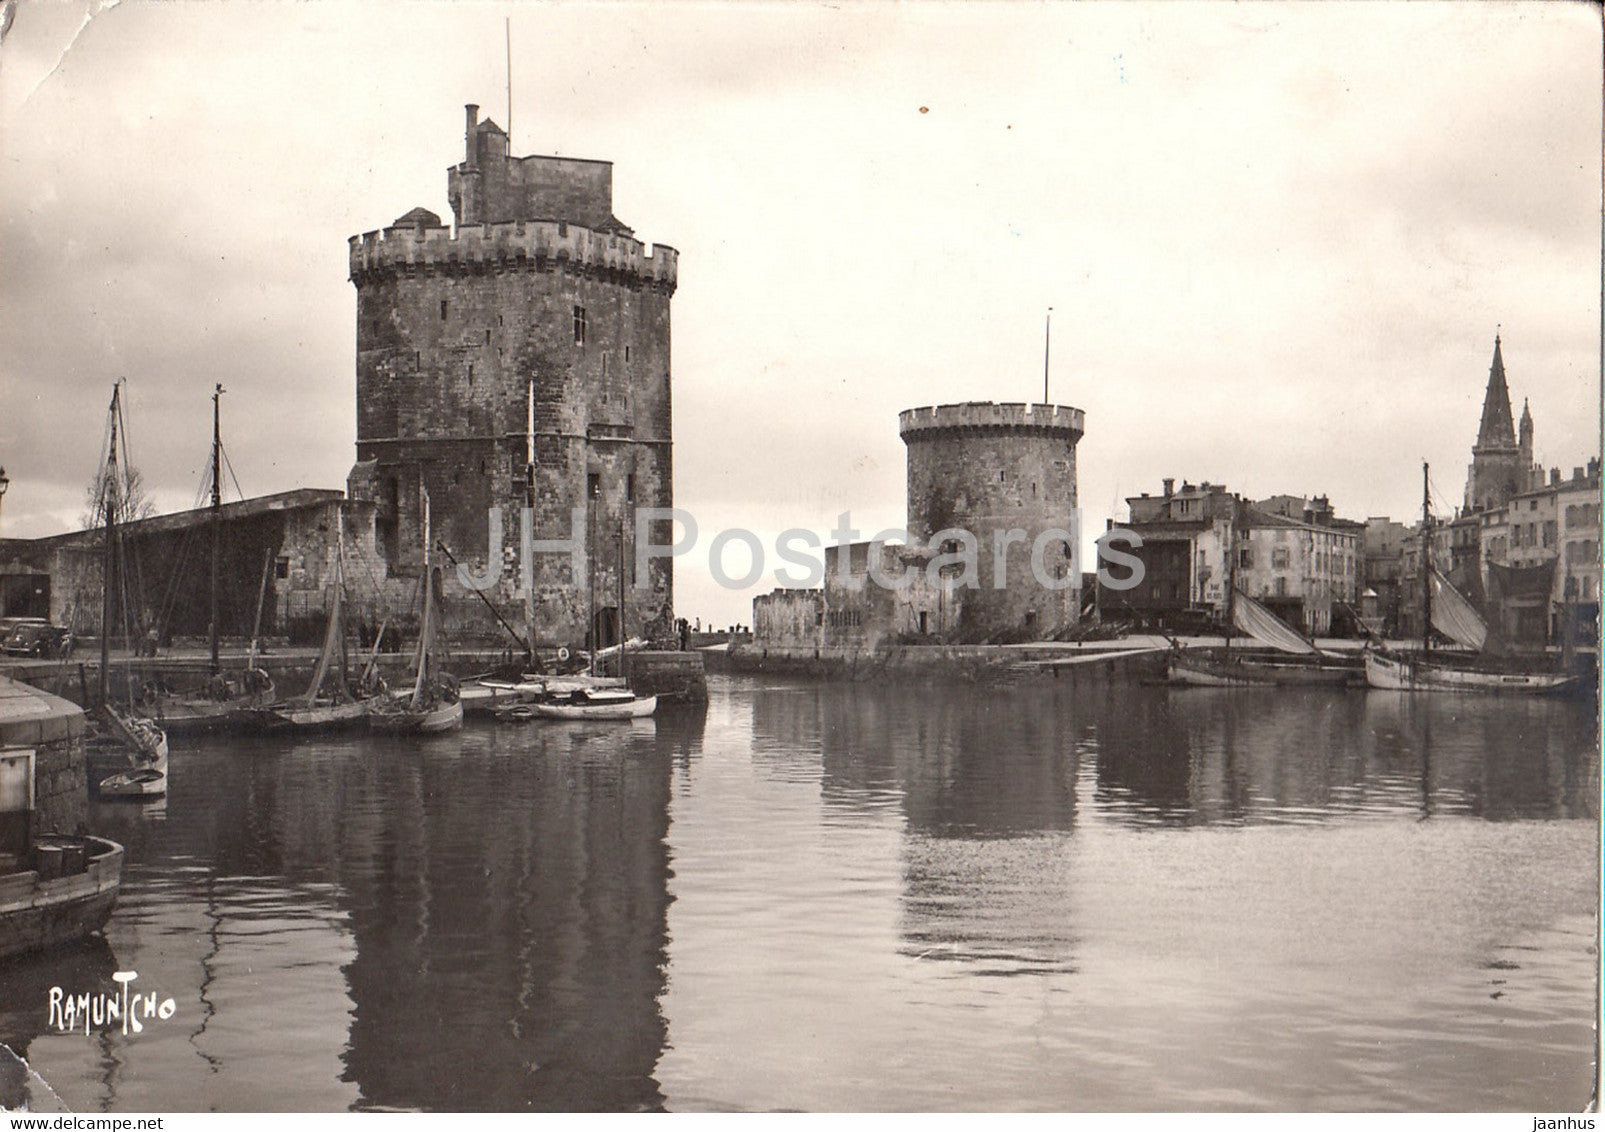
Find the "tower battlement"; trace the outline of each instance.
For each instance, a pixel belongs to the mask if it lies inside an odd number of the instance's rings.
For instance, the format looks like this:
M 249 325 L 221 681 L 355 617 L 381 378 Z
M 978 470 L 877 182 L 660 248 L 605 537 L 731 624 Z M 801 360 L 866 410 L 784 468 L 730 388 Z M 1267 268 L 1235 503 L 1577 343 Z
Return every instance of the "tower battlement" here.
M 937 434 L 961 431 L 1024 431 L 1062 435 L 1074 444 L 1084 433 L 1084 412 L 1080 409 L 1060 405 L 982 402 L 967 402 L 906 410 L 899 414 L 900 437 L 906 442 L 916 435 Z
M 665 245 L 648 245 L 629 236 L 600 231 L 567 222 L 519 220 L 459 227 L 426 224 L 400 224 L 349 238 L 350 280 L 357 285 L 392 274 L 474 274 L 488 271 L 561 270 L 638 282 L 671 293 L 677 288 L 677 250 Z

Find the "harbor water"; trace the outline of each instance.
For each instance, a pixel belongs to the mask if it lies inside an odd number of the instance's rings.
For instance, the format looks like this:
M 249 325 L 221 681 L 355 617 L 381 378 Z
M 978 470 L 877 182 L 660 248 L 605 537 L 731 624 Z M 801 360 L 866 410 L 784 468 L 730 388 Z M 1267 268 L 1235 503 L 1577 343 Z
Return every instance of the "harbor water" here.
M 1578 1110 L 1589 1102 L 1594 1050 L 1599 762 L 1592 703 L 1371 692 L 1178 689 L 1140 685 L 884 686 L 713 676 L 707 706 L 628 724 L 478 724 L 438 737 L 174 738 L 169 798 L 158 806 L 94 803 L 91 826 L 128 846 L 124 888 L 103 942 L 0 970 L 0 1038 L 28 1063 L 0 1067 L 0 1104 L 93 1111 L 285 1109 L 880 1110 Z M 111 993 L 113 971 L 138 972 L 132 990 L 172 1001 L 171 1016 L 63 1028 L 49 1012 L 50 991 Z

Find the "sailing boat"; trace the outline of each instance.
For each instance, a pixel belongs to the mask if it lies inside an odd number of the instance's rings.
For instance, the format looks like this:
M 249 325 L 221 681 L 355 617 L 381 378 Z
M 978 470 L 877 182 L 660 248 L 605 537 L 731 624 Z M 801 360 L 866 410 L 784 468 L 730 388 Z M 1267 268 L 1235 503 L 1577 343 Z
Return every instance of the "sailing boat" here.
M 210 651 L 209 680 L 203 688 L 188 693 L 164 694 L 153 685 L 147 685 L 145 696 L 146 704 L 170 732 L 204 730 L 228 724 L 243 713 L 272 704 L 276 694 L 273 681 L 267 672 L 253 665 L 240 672 L 224 672 L 220 665 L 219 581 L 221 549 L 221 465 L 220 398 L 225 389 L 216 382 L 213 396 L 214 424 L 211 458 L 211 524 L 210 621 L 209 637 Z
M 377 730 L 434 733 L 460 728 L 463 720 L 463 708 L 455 680 L 437 671 L 434 660 L 438 613 L 435 607 L 436 576 L 430 552 L 429 498 L 426 490 L 420 487 L 424 554 L 422 618 L 418 646 L 415 681 L 411 692 L 399 693 L 374 705 L 368 716 L 370 726 Z
M 152 798 L 166 795 L 169 746 L 165 732 L 155 722 L 115 708 L 109 695 L 110 641 L 114 589 L 120 577 L 120 559 L 117 526 L 122 472 L 118 461 L 120 443 L 126 446 L 126 430 L 123 426 L 119 383 L 115 384 L 108 416 L 108 453 L 104 471 L 100 506 L 103 512 L 102 613 L 100 632 L 100 661 L 98 669 L 99 726 L 89 737 L 86 746 L 91 765 L 109 758 L 127 762 L 127 768 L 98 781 L 98 793 L 105 798 Z M 126 614 L 126 594 L 122 599 Z
M 1261 655 L 1208 649 L 1174 649 L 1168 661 L 1168 674 L 1172 683 L 1197 686 L 1244 686 L 1289 685 L 1340 687 L 1363 684 L 1363 672 L 1356 662 L 1321 650 L 1290 627 L 1270 610 L 1238 589 L 1232 596 L 1234 626 L 1256 641 L 1285 655 L 1302 659 L 1269 659 Z
M 1396 655 L 1368 644 L 1364 656 L 1366 679 L 1369 687 L 1388 690 L 1436 691 L 1523 694 L 1550 694 L 1566 691 L 1578 681 L 1566 673 L 1527 671 L 1505 671 L 1453 662 L 1434 662 L 1431 658 L 1431 633 L 1434 628 L 1469 651 L 1487 654 L 1488 628 L 1482 617 L 1431 562 L 1429 466 L 1423 463 L 1423 510 L 1421 551 L 1423 623 L 1421 652 L 1415 656 Z
M 337 512 L 337 529 L 335 569 L 332 579 L 329 614 L 324 641 L 309 687 L 300 697 L 260 709 L 253 713 L 254 720 L 265 730 L 319 730 L 351 725 L 360 722 L 380 700 L 382 691 L 370 662 L 359 687 L 369 694 L 353 694 L 348 677 L 344 625 L 344 603 L 343 512 Z M 328 695 L 322 694 L 332 667 L 337 665 L 339 671 Z

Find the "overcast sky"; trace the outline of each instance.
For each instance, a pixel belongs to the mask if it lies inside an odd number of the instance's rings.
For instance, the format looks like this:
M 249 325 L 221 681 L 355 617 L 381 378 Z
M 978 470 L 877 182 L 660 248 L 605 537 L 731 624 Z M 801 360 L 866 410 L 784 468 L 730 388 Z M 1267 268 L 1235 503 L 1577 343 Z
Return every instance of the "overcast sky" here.
M 211 383 L 224 383 L 225 442 L 245 493 L 342 486 L 354 455 L 354 307 L 345 240 L 421 204 L 446 216 L 445 169 L 461 157 L 464 102 L 506 124 L 503 17 L 513 18 L 513 150 L 613 160 L 616 214 L 643 239 L 680 249 L 680 288 L 673 302 L 676 498 L 703 530 L 697 555 L 678 564 L 679 613 L 712 621 L 750 621 L 749 595 L 723 593 L 707 579 L 707 542 L 721 528 L 829 530 L 843 509 L 867 532 L 902 523 L 905 463 L 895 415 L 917 404 L 1041 398 L 1044 311 L 1053 307 L 1052 399 L 1087 411 L 1078 458 L 1082 508 L 1093 530 L 1164 476 L 1217 481 L 1250 495 L 1328 493 L 1341 516 L 1418 513 L 1421 459 L 1431 460 L 1439 507 L 1459 504 L 1498 325 L 1516 411 L 1530 398 L 1540 459 L 1571 468 L 1599 449 L 1601 16 L 1586 4 L 740 4 L 128 3 L 21 4 L 0 48 L 0 460 L 11 479 L 0 534 L 43 536 L 75 525 L 114 378 L 127 377 L 133 454 L 165 510 L 194 504 L 208 454 Z

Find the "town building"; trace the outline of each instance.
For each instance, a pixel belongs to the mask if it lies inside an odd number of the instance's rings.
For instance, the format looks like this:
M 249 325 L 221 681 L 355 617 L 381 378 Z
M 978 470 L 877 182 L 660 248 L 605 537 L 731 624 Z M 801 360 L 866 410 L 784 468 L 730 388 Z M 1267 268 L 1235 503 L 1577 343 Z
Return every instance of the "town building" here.
M 375 505 L 378 545 L 393 577 L 405 579 L 420 573 L 426 499 L 433 543 L 443 543 L 464 569 L 489 580 L 482 595 L 509 620 L 520 624 L 530 599 L 538 642 L 563 644 L 592 640 L 602 647 L 672 619 L 672 558 L 653 557 L 644 579 L 636 576 L 636 509 L 672 507 L 670 301 L 678 283 L 676 249 L 644 244 L 612 212 L 612 163 L 556 156 L 511 156 L 506 132 L 468 105 L 464 159 L 446 171 L 452 226 L 421 206 L 349 241 L 350 278 L 356 289 L 356 461 L 348 480 L 349 495 Z M 579 538 L 587 549 L 583 571 L 564 553 L 535 553 L 528 566 L 520 560 L 525 507 L 532 507 L 532 539 L 553 544 Z M 461 616 L 491 617 L 446 570 L 446 593 Z M 654 541 L 669 544 L 666 519 L 651 530 Z
M 385 586 L 386 564 L 376 545 L 374 505 L 345 499 L 339 490 L 300 489 L 221 505 L 217 514 L 220 549 L 218 603 L 220 636 L 244 639 L 257 635 L 311 645 L 322 638 L 335 569 L 343 569 L 351 625 L 359 637 L 371 638 L 392 610 Z M 203 508 L 135 520 L 119 526 L 122 581 L 113 587 L 110 621 L 112 637 L 143 641 L 152 631 L 164 645 L 180 638 L 205 638 L 210 634 L 212 510 Z M 99 528 L 40 538 L 0 540 L 0 571 L 12 578 L 27 578 L 28 608 L 14 614 L 46 617 L 78 636 L 99 636 L 102 618 L 105 536 Z M 390 622 L 399 631 L 405 616 L 404 610 Z
M 1129 590 L 1104 585 L 1098 594 L 1101 613 L 1107 619 L 1125 618 L 1178 631 L 1225 626 L 1230 587 L 1255 599 L 1297 629 L 1313 636 L 1351 630 L 1359 612 L 1363 524 L 1336 518 L 1328 498 L 1280 495 L 1256 502 L 1247 501 L 1218 484 L 1185 482 L 1177 489 L 1174 479 L 1165 479 L 1160 496 L 1145 494 L 1127 499 L 1129 518 L 1126 527 L 1143 539 L 1141 548 L 1126 551 L 1143 561 L 1143 579 Z

